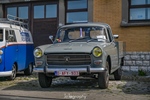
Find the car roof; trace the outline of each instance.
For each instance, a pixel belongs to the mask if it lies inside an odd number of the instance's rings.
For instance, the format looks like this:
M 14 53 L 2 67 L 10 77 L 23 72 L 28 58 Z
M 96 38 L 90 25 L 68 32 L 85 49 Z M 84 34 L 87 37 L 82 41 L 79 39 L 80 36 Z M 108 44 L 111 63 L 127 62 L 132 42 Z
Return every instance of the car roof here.
M 66 25 L 61 26 L 60 28 L 74 27 L 75 27 L 86 26 L 84 27 L 89 26 L 98 26 L 105 27 L 109 27 L 109 25 L 105 23 L 101 23 L 100 22 L 96 23 L 78 23 Z

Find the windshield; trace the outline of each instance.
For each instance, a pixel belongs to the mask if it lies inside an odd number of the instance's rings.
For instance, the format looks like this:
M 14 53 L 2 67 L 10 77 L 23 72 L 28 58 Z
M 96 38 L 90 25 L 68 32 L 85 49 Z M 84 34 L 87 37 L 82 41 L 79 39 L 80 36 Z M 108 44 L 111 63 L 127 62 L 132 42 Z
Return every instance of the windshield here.
M 0 42 L 4 41 L 3 40 L 3 29 L 0 29 Z
M 76 27 L 62 28 L 58 31 L 55 41 L 56 42 L 86 42 L 90 40 L 91 42 L 91 40 L 94 41 L 103 41 L 107 39 L 106 33 L 103 27 L 91 26 L 89 27 Z

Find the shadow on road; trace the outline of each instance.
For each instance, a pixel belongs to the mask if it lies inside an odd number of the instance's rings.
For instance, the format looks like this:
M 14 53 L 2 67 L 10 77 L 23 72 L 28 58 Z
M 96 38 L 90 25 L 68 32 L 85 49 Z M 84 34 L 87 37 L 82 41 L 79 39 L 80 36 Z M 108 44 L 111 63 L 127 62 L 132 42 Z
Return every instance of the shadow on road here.
M 13 81 L 11 81 L 3 80 L 3 84 L 13 84 L 8 86 L 7 86 L 1 90 L 14 90 L 31 91 L 50 91 L 48 92 L 57 91 L 62 92 L 83 91 L 97 90 L 100 91 L 108 91 L 112 92 L 112 93 L 117 91 L 118 93 L 121 92 L 125 93 L 126 94 L 138 94 L 136 95 L 145 94 L 150 94 L 150 82 L 132 81 L 133 80 L 127 81 L 129 80 L 115 81 L 114 79 L 110 79 L 110 81 L 108 89 L 99 89 L 97 84 L 97 80 L 95 79 L 84 78 L 80 78 L 76 80 L 71 80 L 69 77 L 65 78 L 54 79 L 50 88 L 42 88 L 39 86 L 37 78 L 34 77 L 37 77 L 32 75 L 30 76 L 26 76 L 22 74 L 18 74 L 16 79 Z M 30 79 L 33 78 L 32 80 Z M 1 83 L 1 79 L 0 81 Z

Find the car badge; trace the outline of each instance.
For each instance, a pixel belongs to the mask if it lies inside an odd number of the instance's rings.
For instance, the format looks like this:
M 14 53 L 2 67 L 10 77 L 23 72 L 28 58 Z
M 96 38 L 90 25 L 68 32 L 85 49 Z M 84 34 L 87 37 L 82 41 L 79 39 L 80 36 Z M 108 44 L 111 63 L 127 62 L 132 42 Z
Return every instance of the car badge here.
M 70 58 L 71 57 L 66 56 L 65 58 L 64 56 L 65 62 L 69 62 Z

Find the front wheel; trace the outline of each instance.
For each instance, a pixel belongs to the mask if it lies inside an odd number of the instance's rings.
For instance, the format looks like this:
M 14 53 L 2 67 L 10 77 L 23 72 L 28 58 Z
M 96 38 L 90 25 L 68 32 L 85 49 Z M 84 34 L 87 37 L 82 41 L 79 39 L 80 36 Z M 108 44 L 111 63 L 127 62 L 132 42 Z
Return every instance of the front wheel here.
M 27 75 L 31 75 L 33 71 L 33 64 L 31 64 L 33 63 L 29 64 L 27 69 L 24 70 L 24 74 Z
M 16 77 L 17 72 L 17 68 L 15 64 L 13 64 L 12 69 L 12 75 L 7 78 L 10 80 L 14 80 Z
M 107 60 L 106 65 L 106 71 L 104 72 L 99 73 L 98 76 L 98 82 L 99 88 L 104 89 L 108 88 L 109 80 L 109 65 Z
M 47 88 L 51 86 L 52 81 L 52 77 L 45 76 L 47 75 L 43 73 L 38 73 L 38 77 L 39 83 L 42 88 Z

